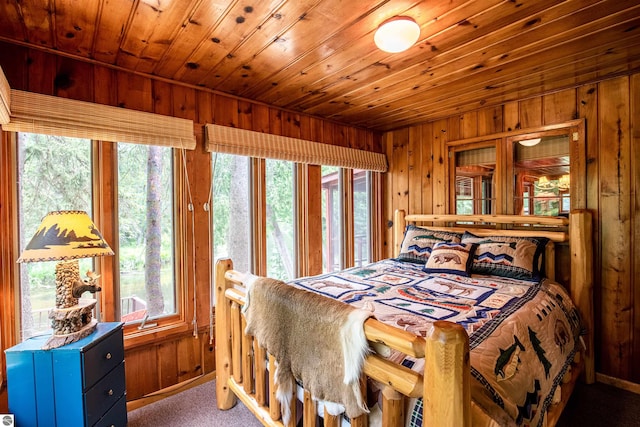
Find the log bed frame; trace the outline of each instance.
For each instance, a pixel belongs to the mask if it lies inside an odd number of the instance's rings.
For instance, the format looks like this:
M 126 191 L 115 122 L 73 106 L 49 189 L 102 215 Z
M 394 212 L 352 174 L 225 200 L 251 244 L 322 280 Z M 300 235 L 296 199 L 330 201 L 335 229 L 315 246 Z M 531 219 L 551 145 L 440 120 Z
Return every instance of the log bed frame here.
M 366 359 L 364 370 L 365 375 L 385 385 L 382 391 L 382 426 L 405 426 L 405 397 L 423 397 L 423 425 L 438 426 L 471 426 L 473 422 L 470 395 L 469 338 L 461 326 L 445 321 L 436 321 L 431 333 L 425 338 L 384 324 L 374 319 L 365 321 L 365 333 L 369 341 L 381 343 L 411 356 L 425 359 L 424 375 L 373 354 Z M 569 241 L 570 263 L 570 295 L 577 307 L 587 333 L 585 337 L 586 349 L 576 354 L 576 360 L 561 383 L 561 400 L 551 405 L 545 418 L 547 425 L 555 425 L 581 373 L 583 381 L 588 384 L 595 382 L 593 338 L 593 326 L 592 219 L 589 211 L 572 211 L 569 218 L 498 215 L 404 215 L 404 211 L 396 211 L 394 221 L 394 252 L 398 255 L 406 223 L 429 224 L 429 228 L 458 231 L 469 230 L 478 235 L 497 235 L 544 236 L 557 243 Z M 241 311 L 245 296 L 243 290 L 239 288 L 243 275 L 233 270 L 233 263 L 229 258 L 216 261 L 215 274 L 216 302 L 215 342 L 216 346 L 217 404 L 219 409 L 226 410 L 234 406 L 238 397 L 265 426 L 283 426 L 273 384 L 275 361 L 251 336 L 244 335 L 245 321 Z M 308 391 L 303 392 L 303 426 L 308 427 L 315 426 L 318 410 Z M 546 253 L 547 276 L 553 278 L 555 273 L 554 244 L 548 244 Z M 340 418 L 324 413 L 324 426 L 340 426 Z M 358 427 L 368 425 L 368 414 L 351 420 L 351 426 Z M 288 427 L 295 426 L 296 404 L 291 404 L 292 416 Z

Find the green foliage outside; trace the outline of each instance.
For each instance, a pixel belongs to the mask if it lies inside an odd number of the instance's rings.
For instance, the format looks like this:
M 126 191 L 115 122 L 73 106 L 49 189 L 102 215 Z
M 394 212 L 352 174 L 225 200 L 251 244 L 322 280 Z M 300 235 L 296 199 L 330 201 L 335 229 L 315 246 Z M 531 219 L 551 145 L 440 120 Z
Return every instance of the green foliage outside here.
M 120 299 L 136 296 L 151 304 L 150 297 L 145 287 L 145 266 L 147 214 L 148 203 L 147 196 L 147 186 L 148 182 L 147 167 L 149 147 L 145 145 L 118 143 L 118 206 L 120 281 Z M 161 231 L 160 242 L 161 267 L 160 278 L 161 298 L 160 305 L 164 306 L 164 314 L 175 313 L 175 292 L 173 268 L 174 264 L 173 186 L 172 149 L 162 147 L 162 170 L 160 178 L 162 191 L 160 216 Z M 126 302 L 123 302 L 123 314 L 126 314 Z
M 271 277 L 287 280 L 294 278 L 294 227 L 294 171 L 295 164 L 291 162 L 267 159 L 266 164 L 266 188 L 267 218 L 267 274 Z

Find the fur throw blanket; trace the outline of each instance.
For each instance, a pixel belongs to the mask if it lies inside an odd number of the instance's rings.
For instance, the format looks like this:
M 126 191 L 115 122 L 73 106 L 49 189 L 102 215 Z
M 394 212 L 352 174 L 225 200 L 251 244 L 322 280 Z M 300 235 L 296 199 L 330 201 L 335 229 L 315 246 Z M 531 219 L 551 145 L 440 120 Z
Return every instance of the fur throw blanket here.
M 281 404 L 283 422 L 287 423 L 290 417 L 290 404 L 298 380 L 310 392 L 314 399 L 324 401 L 327 408 L 334 416 L 346 411 L 348 417 L 355 417 L 368 411 L 360 387 L 360 378 L 365 358 L 369 350 L 363 327 L 364 321 L 373 314 L 368 311 L 355 308 L 341 302 L 290 286 L 280 281 L 250 275 L 244 283 L 247 288 L 247 299 L 243 309 L 247 323 L 246 333 L 253 335 L 264 348 L 275 357 L 277 364 L 275 379 L 277 386 L 277 398 Z

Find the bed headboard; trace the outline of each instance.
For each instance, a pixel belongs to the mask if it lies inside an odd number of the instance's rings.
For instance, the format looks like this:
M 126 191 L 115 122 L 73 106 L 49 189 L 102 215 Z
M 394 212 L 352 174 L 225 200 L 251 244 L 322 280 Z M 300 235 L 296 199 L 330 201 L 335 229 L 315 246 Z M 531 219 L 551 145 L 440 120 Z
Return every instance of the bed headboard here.
M 394 228 L 393 239 L 394 256 L 398 256 L 407 223 L 427 226 L 431 229 L 451 231 L 461 233 L 467 230 L 479 236 L 497 235 L 531 237 L 535 236 L 546 237 L 550 240 L 545 252 L 546 276 L 552 280 L 556 276 L 555 253 L 555 243 L 569 243 L 570 269 L 569 291 L 573 301 L 577 307 L 587 332 L 586 341 L 587 349 L 585 353 L 585 382 L 590 383 L 595 381 L 593 329 L 594 331 L 593 302 L 593 261 L 592 216 L 588 210 L 575 210 L 570 213 L 569 218 L 561 217 L 510 215 L 457 215 L 435 214 L 407 214 L 402 210 L 396 210 L 394 217 Z
M 419 226 L 424 225 L 431 229 L 461 233 L 467 230 L 478 236 L 498 235 L 524 237 L 545 237 L 549 239 L 545 254 L 545 276 L 553 280 L 556 276 L 555 255 L 555 243 L 569 242 L 569 229 L 570 219 L 562 217 L 536 216 L 506 215 L 453 215 L 431 214 L 419 214 L 405 215 L 404 211 L 397 209 L 394 220 L 394 256 L 398 256 L 407 223 L 412 223 Z

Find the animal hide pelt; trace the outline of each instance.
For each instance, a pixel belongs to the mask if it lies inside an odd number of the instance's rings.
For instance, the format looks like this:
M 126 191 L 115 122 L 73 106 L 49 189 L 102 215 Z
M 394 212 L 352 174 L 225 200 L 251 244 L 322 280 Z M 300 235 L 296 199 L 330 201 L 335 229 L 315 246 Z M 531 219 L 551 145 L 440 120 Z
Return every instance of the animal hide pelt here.
M 250 276 L 244 283 L 247 288 L 247 299 L 243 309 L 247 323 L 246 333 L 255 336 L 258 341 L 277 361 L 275 376 L 277 387 L 277 398 L 281 404 L 283 422 L 287 423 L 290 416 L 290 403 L 298 380 L 310 392 L 314 399 L 336 403 L 334 416 L 345 411 L 350 418 L 368 412 L 360 387 L 360 379 L 365 357 L 369 350 L 363 327 L 364 321 L 373 314 L 368 311 L 355 308 L 341 302 L 290 286 L 273 279 Z

